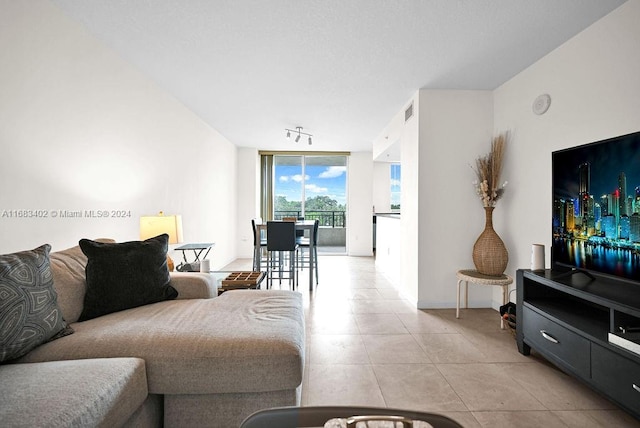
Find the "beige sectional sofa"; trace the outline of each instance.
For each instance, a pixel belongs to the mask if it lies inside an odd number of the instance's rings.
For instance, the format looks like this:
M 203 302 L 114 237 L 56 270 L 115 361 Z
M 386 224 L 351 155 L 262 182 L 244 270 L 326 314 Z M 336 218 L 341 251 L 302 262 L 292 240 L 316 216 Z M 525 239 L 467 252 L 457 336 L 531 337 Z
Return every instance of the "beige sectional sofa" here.
M 227 292 L 218 297 L 214 282 L 208 274 L 172 273 L 170 283 L 178 292 L 178 298 L 120 311 L 79 322 L 84 298 L 86 257 L 78 247 L 51 254 L 51 269 L 61 312 L 75 333 L 41 345 L 12 363 L 0 366 L 0 382 L 3 386 L 3 396 L 0 400 L 0 415 L 9 426 L 26 426 L 23 421 L 33 421 L 35 427 L 40 417 L 53 414 L 64 419 L 60 403 L 88 392 L 67 418 L 68 426 L 103 426 L 234 427 L 254 411 L 266 408 L 299 404 L 304 365 L 305 335 L 302 299 L 300 293 L 275 290 L 242 290 Z M 24 394 L 23 386 L 34 376 L 47 392 L 35 403 L 29 403 L 39 390 L 38 382 L 32 381 L 32 394 Z M 89 398 L 94 388 L 98 397 Z
M 4 427 L 76 427 L 161 426 L 162 422 L 160 396 L 149 396 L 144 361 L 136 358 L 111 358 L 64 361 L 57 361 L 29 364 L 9 364 L 0 366 L 0 381 L 2 385 L 2 393 L 0 397 L 0 425 Z

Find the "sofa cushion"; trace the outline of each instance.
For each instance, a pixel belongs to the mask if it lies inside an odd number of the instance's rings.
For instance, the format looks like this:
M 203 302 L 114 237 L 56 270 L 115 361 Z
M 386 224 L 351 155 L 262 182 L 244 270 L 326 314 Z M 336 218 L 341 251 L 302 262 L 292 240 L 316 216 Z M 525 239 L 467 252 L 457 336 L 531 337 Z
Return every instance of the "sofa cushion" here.
M 32 364 L 13 364 L 0 366 L 0 382 L 3 392 L 0 396 L 0 419 L 2 426 L 21 427 L 41 427 L 48 426 L 107 427 L 122 426 L 147 398 L 147 387 L 144 360 L 132 358 L 118 358 L 116 359 L 96 359 L 72 361 L 61 361 Z
M 196 394 L 262 392 L 294 389 L 301 383 L 304 364 L 304 320 L 301 293 L 282 290 L 233 290 L 213 299 L 173 300 L 140 307 L 107 315 L 87 321 L 71 324 L 76 333 L 66 338 L 42 345 L 21 359 L 20 363 L 63 359 L 133 356 L 145 359 L 150 393 L 167 394 Z
M 105 243 L 82 239 L 79 243 L 82 252 L 87 256 L 86 275 L 87 286 L 82 314 L 78 320 L 83 321 L 114 312 L 176 298 L 179 293 L 169 284 L 170 277 L 167 265 L 168 235 L 164 234 L 142 241 L 135 241 L 120 243 Z
M 50 245 L 46 244 L 30 251 L 24 251 L 0 256 L 0 362 L 17 358 L 27 353 L 37 346 L 50 340 L 72 332 L 65 322 L 57 303 L 57 295 L 54 289 L 49 257 Z

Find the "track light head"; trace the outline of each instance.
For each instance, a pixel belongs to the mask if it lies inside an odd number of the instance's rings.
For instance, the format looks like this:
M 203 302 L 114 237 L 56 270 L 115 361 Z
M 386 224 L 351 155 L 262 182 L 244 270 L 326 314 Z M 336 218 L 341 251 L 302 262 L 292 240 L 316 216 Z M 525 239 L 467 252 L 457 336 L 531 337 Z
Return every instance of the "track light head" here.
M 296 143 L 300 141 L 302 135 L 304 135 L 308 137 L 308 144 L 312 146 L 312 134 L 306 133 L 307 132 L 302 132 L 303 128 L 302 126 L 297 126 L 294 130 L 287 128 L 285 128 L 286 134 L 286 138 L 290 140 L 291 134 L 292 133 L 298 133 L 295 137 L 295 141 Z

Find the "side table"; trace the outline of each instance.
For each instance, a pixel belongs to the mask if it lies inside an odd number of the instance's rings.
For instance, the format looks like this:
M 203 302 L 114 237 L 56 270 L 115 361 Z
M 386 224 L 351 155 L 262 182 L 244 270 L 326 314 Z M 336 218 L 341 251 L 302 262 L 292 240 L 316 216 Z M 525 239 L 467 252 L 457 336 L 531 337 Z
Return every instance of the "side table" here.
M 193 251 L 195 259 L 193 263 L 200 262 L 200 257 L 203 251 L 206 250 L 206 252 L 202 258 L 202 260 L 206 258 L 210 250 L 216 243 L 193 243 L 191 244 L 186 244 L 174 249 L 177 250 L 182 251 L 183 255 L 184 263 L 188 263 L 187 261 L 186 252 L 190 250 Z
M 513 283 L 513 278 L 510 276 L 505 274 L 498 276 L 491 276 L 482 274 L 476 270 L 458 270 L 457 275 L 458 280 L 457 285 L 456 314 L 456 318 L 460 318 L 459 314 L 460 306 L 460 286 L 463 281 L 465 285 L 464 309 L 468 307 L 468 282 L 479 285 L 500 286 L 502 289 L 502 303 L 504 306 L 507 302 L 508 290 L 509 285 Z M 500 326 L 501 324 L 501 329 L 504 329 L 504 321 L 501 316 Z

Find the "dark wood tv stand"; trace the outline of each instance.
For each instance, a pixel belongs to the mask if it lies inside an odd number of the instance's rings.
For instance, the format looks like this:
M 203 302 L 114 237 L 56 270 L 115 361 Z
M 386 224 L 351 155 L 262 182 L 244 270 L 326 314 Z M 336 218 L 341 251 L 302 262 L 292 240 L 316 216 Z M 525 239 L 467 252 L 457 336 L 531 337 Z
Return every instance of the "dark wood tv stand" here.
M 640 285 L 626 281 L 597 276 L 594 280 L 585 275 L 568 275 L 551 270 L 535 271 L 520 269 L 516 273 L 517 295 L 517 308 L 516 339 L 519 352 L 528 356 L 531 348 L 566 372 L 580 379 L 640 419 Z

